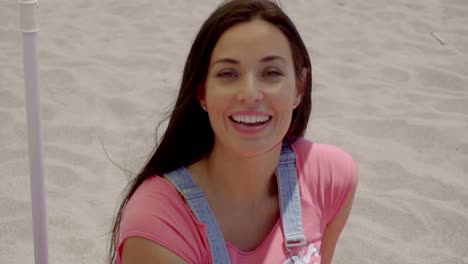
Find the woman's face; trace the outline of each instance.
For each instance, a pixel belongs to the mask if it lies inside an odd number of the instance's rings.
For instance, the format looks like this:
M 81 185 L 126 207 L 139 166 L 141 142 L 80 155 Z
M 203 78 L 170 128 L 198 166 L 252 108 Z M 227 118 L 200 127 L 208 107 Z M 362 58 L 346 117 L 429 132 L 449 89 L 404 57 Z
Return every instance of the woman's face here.
M 212 128 L 215 134 L 215 148 L 221 148 L 229 150 L 246 157 L 256 156 L 272 149 L 280 143 L 288 130 L 290 126 L 293 108 L 301 102 L 300 84 L 296 81 L 292 54 L 288 40 L 282 32 L 273 25 L 263 20 L 255 19 L 255 20 L 233 26 L 223 33 L 212 52 L 208 73 L 206 79 L 204 97 L 200 99 L 201 104 L 206 106 Z

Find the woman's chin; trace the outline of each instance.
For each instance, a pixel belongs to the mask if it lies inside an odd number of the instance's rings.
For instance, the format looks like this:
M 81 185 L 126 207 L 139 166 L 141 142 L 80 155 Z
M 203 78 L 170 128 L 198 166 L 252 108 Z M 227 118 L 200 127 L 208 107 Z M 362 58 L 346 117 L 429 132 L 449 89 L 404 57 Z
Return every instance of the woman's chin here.
M 267 141 L 261 140 L 255 140 L 257 141 L 245 142 L 241 142 L 232 144 L 232 150 L 239 156 L 243 158 L 254 158 L 259 157 L 263 155 L 268 154 L 276 150 L 281 148 L 282 143 L 280 139 L 278 142 Z

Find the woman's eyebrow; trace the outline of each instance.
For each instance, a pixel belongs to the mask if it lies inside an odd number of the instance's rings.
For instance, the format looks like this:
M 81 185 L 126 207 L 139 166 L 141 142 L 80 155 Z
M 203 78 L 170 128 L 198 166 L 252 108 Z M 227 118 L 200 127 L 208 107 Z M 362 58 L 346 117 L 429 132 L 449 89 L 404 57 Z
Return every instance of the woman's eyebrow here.
M 211 65 L 213 66 L 218 63 L 222 63 L 235 64 L 240 64 L 240 62 L 234 59 L 230 58 L 222 58 L 217 60 Z
M 273 61 L 278 60 L 285 64 L 287 63 L 285 59 L 283 57 L 276 55 L 272 55 L 264 57 L 259 61 L 263 63 L 265 62 L 269 62 Z M 220 63 L 235 64 L 237 65 L 241 63 L 237 60 L 230 58 L 219 58 L 221 59 L 217 59 L 212 65 L 213 66 L 216 64 Z
M 276 55 L 270 55 L 272 56 L 267 56 L 261 59 L 260 61 L 263 62 L 269 62 L 273 61 L 278 60 L 284 63 L 285 65 L 287 62 L 283 57 Z

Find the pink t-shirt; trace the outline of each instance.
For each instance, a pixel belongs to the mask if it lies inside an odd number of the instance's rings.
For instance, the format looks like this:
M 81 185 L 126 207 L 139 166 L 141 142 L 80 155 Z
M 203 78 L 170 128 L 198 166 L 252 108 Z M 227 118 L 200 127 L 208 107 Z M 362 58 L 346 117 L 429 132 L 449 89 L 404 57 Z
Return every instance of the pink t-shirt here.
M 193 214 L 182 198 L 171 184 L 156 175 L 145 180 L 135 192 L 129 201 L 123 212 L 117 244 L 117 264 L 121 263 L 122 248 L 125 239 L 134 236 L 146 238 L 165 247 L 189 263 L 211 263 L 211 255 L 204 224 L 200 223 Z M 308 243 L 303 252 L 303 263 L 321 263 L 319 254 L 323 233 L 326 225 L 332 221 L 342 207 L 353 187 L 355 182 L 355 166 L 351 156 L 345 152 L 334 146 L 316 143 L 303 139 L 298 139 L 292 146 L 296 156 L 296 165 L 300 190 L 303 228 Z M 277 223 L 265 239 L 255 250 L 248 252 L 241 251 L 229 243 L 226 244 L 232 263 L 280 263 L 286 263 L 290 253 L 284 249 L 284 241 L 279 218 Z

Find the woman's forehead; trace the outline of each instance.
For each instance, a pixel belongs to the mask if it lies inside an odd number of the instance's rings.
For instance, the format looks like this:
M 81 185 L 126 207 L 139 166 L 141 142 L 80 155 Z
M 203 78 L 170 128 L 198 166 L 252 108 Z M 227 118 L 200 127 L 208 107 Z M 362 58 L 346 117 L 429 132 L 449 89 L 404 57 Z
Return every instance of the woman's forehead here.
M 285 36 L 280 29 L 268 22 L 258 19 L 256 19 L 251 21 L 235 25 L 225 31 L 221 36 L 216 44 L 212 54 L 210 64 L 213 64 L 217 61 L 227 58 L 239 61 L 250 60 L 262 61 L 267 57 L 276 56 L 284 59 L 288 63 L 292 62 L 292 54 L 288 39 Z

